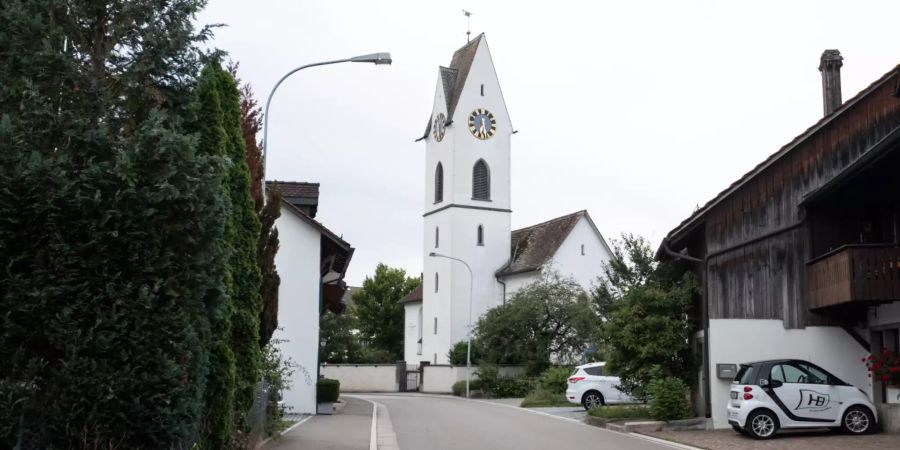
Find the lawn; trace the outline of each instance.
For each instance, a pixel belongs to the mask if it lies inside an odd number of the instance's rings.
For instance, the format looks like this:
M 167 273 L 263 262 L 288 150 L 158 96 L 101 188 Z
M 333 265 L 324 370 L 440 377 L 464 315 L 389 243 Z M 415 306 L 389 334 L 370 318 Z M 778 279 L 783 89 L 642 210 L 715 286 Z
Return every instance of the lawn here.
M 625 419 L 644 419 L 650 417 L 649 409 L 644 405 L 609 405 L 595 408 L 588 411 L 589 416 L 610 420 Z

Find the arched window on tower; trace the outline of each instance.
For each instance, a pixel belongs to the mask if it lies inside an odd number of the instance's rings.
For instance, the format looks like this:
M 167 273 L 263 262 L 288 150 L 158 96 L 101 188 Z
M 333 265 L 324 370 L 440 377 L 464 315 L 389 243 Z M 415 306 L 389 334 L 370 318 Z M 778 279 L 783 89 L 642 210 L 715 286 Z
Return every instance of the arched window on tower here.
M 434 283 L 435 289 L 434 287 L 434 292 L 439 292 L 439 275 L 436 271 L 434 279 Z
M 479 246 L 483 246 L 484 244 L 484 230 L 483 225 L 479 225 L 477 229 L 477 245 Z
M 440 239 L 439 231 L 439 227 L 436 227 L 435 230 L 435 242 L 434 246 L 435 248 L 439 248 L 439 237 Z
M 435 187 L 434 194 L 435 198 L 434 202 L 438 203 L 442 202 L 443 198 L 443 172 L 442 163 L 438 162 L 435 173 Z
M 490 172 L 487 164 L 483 159 L 479 159 L 475 164 L 473 168 L 473 192 L 472 196 L 473 200 L 490 200 Z

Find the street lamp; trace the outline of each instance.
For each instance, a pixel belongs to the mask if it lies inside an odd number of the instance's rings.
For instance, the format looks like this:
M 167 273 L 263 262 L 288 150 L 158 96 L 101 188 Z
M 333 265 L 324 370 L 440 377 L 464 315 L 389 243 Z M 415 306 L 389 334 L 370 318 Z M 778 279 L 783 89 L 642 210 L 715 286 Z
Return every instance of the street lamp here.
M 472 324 L 472 301 L 473 297 L 472 293 L 473 281 L 473 274 L 469 265 L 461 259 L 433 252 L 429 252 L 429 257 L 445 258 L 462 263 L 467 269 L 470 275 L 469 292 L 468 326 L 467 329 L 467 358 L 466 365 L 467 369 L 466 376 L 466 397 L 470 398 L 470 385 L 471 363 Z
M 301 70 L 311 67 L 335 64 L 347 62 L 354 62 L 373 63 L 376 65 L 390 65 L 392 61 L 390 54 L 386 52 L 376 53 L 358 56 L 350 58 L 309 64 L 298 67 L 285 74 L 274 86 L 267 99 L 263 118 L 264 122 L 264 132 L 262 153 L 263 165 L 263 169 L 261 179 L 261 189 L 263 202 L 265 202 L 265 187 L 266 157 L 268 145 L 267 133 L 269 121 L 269 109 L 273 96 L 278 88 L 284 80 L 293 74 Z

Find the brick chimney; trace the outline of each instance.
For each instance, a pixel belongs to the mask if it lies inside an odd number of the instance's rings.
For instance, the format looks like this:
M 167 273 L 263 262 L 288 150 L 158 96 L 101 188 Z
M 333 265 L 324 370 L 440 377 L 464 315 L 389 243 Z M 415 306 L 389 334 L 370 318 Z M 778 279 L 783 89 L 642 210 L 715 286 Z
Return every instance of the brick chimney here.
M 819 71 L 821 72 L 822 76 L 823 97 L 824 115 L 827 116 L 840 106 L 842 102 L 840 70 L 843 58 L 838 49 L 830 49 L 824 51 L 820 59 Z

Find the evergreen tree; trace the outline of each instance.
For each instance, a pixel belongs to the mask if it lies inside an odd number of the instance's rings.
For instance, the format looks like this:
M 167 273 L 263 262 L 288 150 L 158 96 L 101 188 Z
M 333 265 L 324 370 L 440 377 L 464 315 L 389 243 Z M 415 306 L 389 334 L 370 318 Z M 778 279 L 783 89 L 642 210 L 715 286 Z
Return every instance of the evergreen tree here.
M 233 296 L 233 285 L 228 246 L 222 246 L 220 255 L 215 262 L 225 288 L 209 307 L 211 328 L 211 335 L 209 340 L 210 360 L 205 396 L 205 409 L 201 439 L 201 447 L 211 449 L 226 448 L 231 438 L 234 415 L 235 357 L 231 344 L 231 320 L 234 313 Z M 227 159 L 227 138 L 220 86 L 220 67 L 214 62 L 203 68 L 197 90 L 197 112 L 194 122 L 199 138 L 199 151 Z M 219 186 L 220 194 L 227 199 L 231 196 L 224 178 Z M 225 218 L 230 218 L 230 202 L 226 202 Z M 225 228 L 229 234 L 233 229 L 232 224 L 226 219 Z
M 198 140 L 185 121 L 201 59 L 197 44 L 208 36 L 208 30 L 194 30 L 193 17 L 206 3 L 201 0 L 136 0 L 114 3 L 72 0 L 5 0 L 0 5 L 0 268 L 0 441 L 0 447 L 43 448 L 190 448 L 199 436 L 209 354 L 210 316 L 219 313 L 225 288 L 219 264 L 226 206 L 221 189 L 227 167 L 221 156 L 197 150 Z
M 256 257 L 260 227 L 251 193 L 251 178 L 245 157 L 245 146 L 241 123 L 240 95 L 234 78 L 218 64 L 216 69 L 223 116 L 223 123 L 226 139 L 226 154 L 229 161 L 229 168 L 226 180 L 231 215 L 226 223 L 226 240 L 230 248 L 229 262 L 230 292 L 233 309 L 231 320 L 231 347 L 236 360 L 235 385 L 235 420 L 237 426 L 232 434 L 241 433 L 238 438 L 243 440 L 249 430 L 246 416 L 253 403 L 255 386 L 260 380 L 261 349 L 259 345 L 259 335 L 261 310 L 260 291 L 261 279 Z
M 275 266 L 275 256 L 279 247 L 278 231 L 274 226 L 281 213 L 281 193 L 275 186 L 266 189 L 266 201 L 263 203 L 262 192 L 263 167 L 261 149 L 257 136 L 263 125 L 262 112 L 249 84 L 241 82 L 236 76 L 239 65 L 234 64 L 229 67 L 229 71 L 240 87 L 241 128 L 245 147 L 245 159 L 251 178 L 250 190 L 261 229 L 257 246 L 257 262 L 261 276 L 260 293 L 261 297 L 260 336 L 260 348 L 265 347 L 271 339 L 277 327 L 278 299 L 278 291 L 280 279 Z

